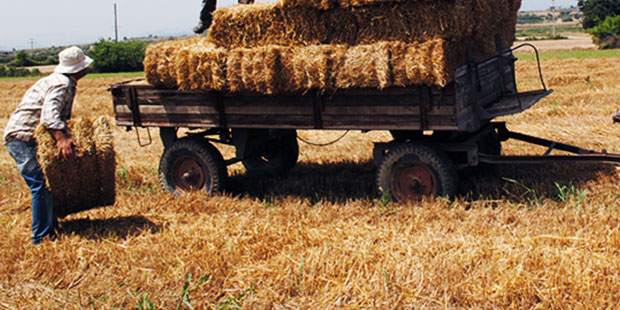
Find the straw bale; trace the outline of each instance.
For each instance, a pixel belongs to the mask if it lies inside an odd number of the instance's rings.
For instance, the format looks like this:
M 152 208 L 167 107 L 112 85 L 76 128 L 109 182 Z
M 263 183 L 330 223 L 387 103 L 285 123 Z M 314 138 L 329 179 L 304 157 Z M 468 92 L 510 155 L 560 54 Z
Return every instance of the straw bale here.
M 226 69 L 229 90 L 233 92 L 256 92 L 266 94 L 272 94 L 280 91 L 280 74 L 282 66 L 280 58 L 282 47 L 270 45 L 251 49 L 240 48 L 231 50 L 227 58 Z
M 410 44 L 396 43 L 391 44 L 391 63 L 393 79 L 393 86 L 399 86 L 401 87 L 414 85 L 443 86 L 447 85 L 453 78 L 453 74 L 457 66 L 465 61 L 464 57 L 457 52 L 458 46 L 440 39 L 436 39 L 423 43 L 414 43 Z
M 336 84 L 331 80 L 332 74 L 345 52 L 347 46 L 341 45 L 312 45 L 314 46 L 288 48 L 281 50 L 281 61 L 282 65 L 281 84 L 283 92 L 302 92 L 314 89 L 324 90 L 332 87 Z
M 221 47 L 231 48 L 242 47 L 248 48 L 269 45 L 302 45 L 319 44 L 325 40 L 327 30 L 321 20 L 320 12 L 318 10 L 301 8 L 292 10 L 283 8 L 280 2 L 274 3 L 258 3 L 250 5 L 239 5 L 218 9 L 213 14 L 213 22 L 209 29 L 208 35 L 209 41 Z
M 356 88 L 370 88 L 381 89 L 390 86 L 392 81 L 390 66 L 390 44 L 385 42 L 375 44 L 354 46 L 346 50 L 341 60 L 333 74 L 335 75 L 335 88 L 339 89 Z
M 52 135 L 41 125 L 37 129 L 35 135 L 38 145 L 38 155 L 39 161 L 46 177 L 47 184 L 53 199 L 53 207 L 57 216 L 62 217 L 70 214 L 100 206 L 114 205 L 115 197 L 115 155 L 112 136 L 108 118 L 101 117 L 95 120 L 85 118 L 67 121 L 68 132 L 75 145 L 74 149 L 76 157 L 74 160 L 57 158 L 57 152 L 56 143 Z
M 516 15 L 521 2 L 513 0 L 491 0 L 487 1 L 459 0 L 457 1 L 413 1 L 401 2 L 387 1 L 374 5 L 351 8 L 335 7 L 328 10 L 320 10 L 297 6 L 287 6 L 280 3 L 266 3 L 251 5 L 242 5 L 219 9 L 214 14 L 214 21 L 207 37 L 209 41 L 221 47 L 230 48 L 244 47 L 249 48 L 271 44 L 286 46 L 317 44 L 369 44 L 381 41 L 400 41 L 409 43 L 440 38 L 455 41 L 473 38 L 492 40 L 494 35 L 508 30 L 516 25 Z
M 217 48 L 209 44 L 199 43 L 182 47 L 177 53 L 176 62 L 169 65 L 176 67 L 177 84 L 181 90 L 219 89 L 226 88 L 226 63 L 228 51 L 222 48 Z
M 198 42 L 200 42 L 200 38 L 189 38 L 191 39 L 171 40 L 149 45 L 145 51 L 144 67 L 147 81 L 152 85 L 162 88 L 177 88 L 177 78 L 175 66 L 170 65 L 176 62 L 176 58 L 178 51 L 187 46 L 194 45 Z
M 371 88 L 380 89 L 392 86 L 430 85 L 445 86 L 451 81 L 455 68 L 465 62 L 465 43 L 448 41 L 439 38 L 425 42 L 404 43 L 397 41 L 384 41 L 376 43 L 353 46 L 341 45 L 319 45 L 288 47 L 273 45 L 250 49 L 242 48 L 227 50 L 202 41 L 190 46 L 179 43 L 179 52 L 171 66 L 176 66 L 177 83 L 182 90 L 213 90 L 239 92 L 254 92 L 266 94 L 300 92 L 311 90 L 322 90 L 354 88 Z M 481 59 L 495 54 L 495 44 L 482 44 L 476 44 L 475 56 Z
M 322 10 L 326 10 L 336 8 L 348 8 L 366 6 L 375 5 L 383 3 L 390 3 L 403 2 L 406 0 L 282 0 L 283 5 L 286 7 L 295 7 L 314 8 Z M 433 0 L 408 0 L 411 2 L 430 2 Z

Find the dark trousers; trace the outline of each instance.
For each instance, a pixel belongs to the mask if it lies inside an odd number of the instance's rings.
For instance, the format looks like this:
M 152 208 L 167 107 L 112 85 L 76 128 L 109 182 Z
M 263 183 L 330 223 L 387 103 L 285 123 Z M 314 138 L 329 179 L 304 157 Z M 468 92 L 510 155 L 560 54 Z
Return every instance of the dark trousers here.
M 200 13 L 200 19 L 204 26 L 207 27 L 211 24 L 212 20 L 212 13 L 216 8 L 216 0 L 203 0 L 203 6 Z
M 200 19 L 203 24 L 207 27 L 211 25 L 212 19 L 212 13 L 216 8 L 216 4 L 217 0 L 203 0 L 203 6 L 200 13 Z M 243 4 L 249 4 L 254 3 L 254 0 L 238 0 L 238 3 Z

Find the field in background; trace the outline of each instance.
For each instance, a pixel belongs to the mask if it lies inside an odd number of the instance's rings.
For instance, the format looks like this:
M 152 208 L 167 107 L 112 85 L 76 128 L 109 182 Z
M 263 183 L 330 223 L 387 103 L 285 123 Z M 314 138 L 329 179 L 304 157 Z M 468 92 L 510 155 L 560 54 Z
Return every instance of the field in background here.
M 585 33 L 581 25 L 577 22 L 559 23 L 556 26 L 556 35 L 559 39 L 551 39 L 553 35 L 552 26 L 550 23 L 533 24 L 518 24 L 516 34 L 517 39 L 516 46 L 525 42 L 534 43 L 538 49 L 545 51 L 556 50 L 585 49 L 596 49 L 596 45 L 593 43 L 592 38 L 589 34 Z
M 178 198 L 161 192 L 157 180 L 157 168 L 162 147 L 154 130 L 155 144 L 142 148 L 136 144 L 135 132 L 115 127 L 118 196 L 116 205 L 63 218 L 60 239 L 35 247 L 30 244 L 30 196 L 5 147 L 0 146 L 0 309 L 61 309 L 174 308 L 230 309 L 237 305 L 245 309 L 370 309 L 615 308 L 620 298 L 620 178 L 614 166 L 562 164 L 541 166 L 521 165 L 501 166 L 491 172 L 464 173 L 459 196 L 454 202 L 440 199 L 414 204 L 395 204 L 376 196 L 374 188 L 375 169 L 371 156 L 372 141 L 388 141 L 387 132 L 352 133 L 335 145 L 322 148 L 301 144 L 300 162 L 288 177 L 271 179 L 249 178 L 239 163 L 229 169 L 230 185 L 225 193 L 211 197 L 198 193 Z M 543 59 L 543 71 L 554 94 L 523 114 L 503 118 L 509 129 L 591 148 L 620 152 L 620 125 L 613 126 L 609 114 L 620 106 L 620 63 L 617 58 Z M 134 77 L 114 75 L 80 80 L 73 116 L 113 115 L 108 85 Z M 0 80 L 0 128 L 4 128 L 13 109 L 33 80 Z M 518 61 L 518 79 L 523 90 L 539 87 L 534 60 Z M 504 154 L 542 154 L 546 150 L 512 142 L 504 145 Z M 307 140 L 326 143 L 343 132 L 299 132 Z M 233 155 L 231 148 L 222 148 L 225 158 Z

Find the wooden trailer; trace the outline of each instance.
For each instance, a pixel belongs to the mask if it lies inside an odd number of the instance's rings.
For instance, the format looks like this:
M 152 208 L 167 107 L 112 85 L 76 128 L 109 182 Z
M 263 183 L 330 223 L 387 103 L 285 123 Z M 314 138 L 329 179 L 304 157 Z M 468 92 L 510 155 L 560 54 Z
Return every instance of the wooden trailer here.
M 377 188 L 387 192 L 396 200 L 418 199 L 423 196 L 452 195 L 456 193 L 458 180 L 456 169 L 476 165 L 481 162 L 502 162 L 501 141 L 510 138 L 524 138 L 510 134 L 501 123 L 490 122 L 496 117 L 523 112 L 553 91 L 545 87 L 541 73 L 541 90 L 519 93 L 515 76 L 515 57 L 512 50 L 506 50 L 484 61 L 467 63 L 456 70 L 454 82 L 443 88 L 423 86 L 381 89 L 360 89 L 275 95 L 205 91 L 184 91 L 164 89 L 132 83 L 115 84 L 111 88 L 117 125 L 130 127 L 158 127 L 165 148 L 159 166 L 160 178 L 163 188 L 175 192 L 198 190 L 216 192 L 224 187 L 227 175 L 226 166 L 241 161 L 249 173 L 275 175 L 287 173 L 296 164 L 299 151 L 296 134 L 296 129 L 373 130 L 390 130 L 395 140 L 389 143 L 376 143 L 373 153 L 377 164 Z M 224 159 L 214 144 L 235 145 L 236 153 L 234 158 Z M 178 137 L 178 128 L 194 128 L 191 135 Z M 548 146 L 547 140 L 534 142 Z M 509 158 L 513 162 L 519 158 Z

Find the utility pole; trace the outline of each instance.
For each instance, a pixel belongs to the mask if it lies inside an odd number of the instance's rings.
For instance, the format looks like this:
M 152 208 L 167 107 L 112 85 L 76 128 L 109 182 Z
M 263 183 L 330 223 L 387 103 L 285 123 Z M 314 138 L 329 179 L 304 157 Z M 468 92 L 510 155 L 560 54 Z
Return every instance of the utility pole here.
M 556 37 L 556 26 L 555 9 L 555 0 L 552 0 L 551 15 L 552 13 L 552 38 L 555 39 Z
M 118 26 L 117 9 L 117 5 L 118 4 L 114 3 L 114 18 L 115 36 L 115 42 L 118 43 Z
M 35 54 L 34 53 L 34 43 L 35 43 L 34 39 L 30 38 L 28 42 L 29 42 L 31 49 L 31 55 Z

